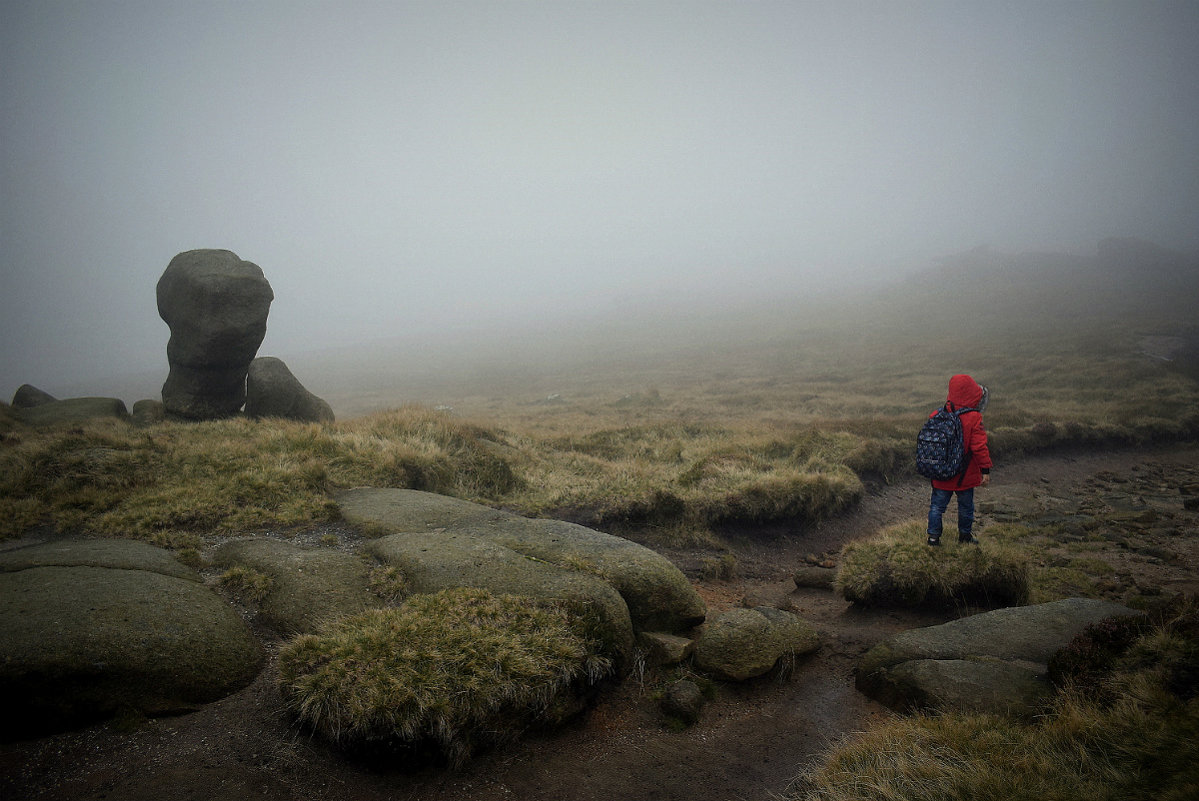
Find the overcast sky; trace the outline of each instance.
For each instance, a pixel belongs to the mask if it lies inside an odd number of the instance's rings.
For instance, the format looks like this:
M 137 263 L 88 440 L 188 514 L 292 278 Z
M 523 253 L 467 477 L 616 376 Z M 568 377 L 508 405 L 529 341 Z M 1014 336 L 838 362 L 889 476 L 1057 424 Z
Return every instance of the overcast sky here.
M 902 2 L 620 2 L 616 1 L 227 2 L 0 0 L 0 395 L 27 381 L 50 390 L 65 379 L 166 367 L 167 326 L 157 317 L 154 285 L 174 254 L 197 247 L 227 248 L 260 265 L 276 292 L 262 353 L 280 356 L 440 327 L 618 312 L 640 302 L 706 303 L 724 293 L 774 293 L 872 279 L 983 244 L 1004 250 L 1053 249 L 1089 253 L 1102 236 L 1139 236 L 1176 249 L 1199 250 L 1199 2 L 1180 2 Z

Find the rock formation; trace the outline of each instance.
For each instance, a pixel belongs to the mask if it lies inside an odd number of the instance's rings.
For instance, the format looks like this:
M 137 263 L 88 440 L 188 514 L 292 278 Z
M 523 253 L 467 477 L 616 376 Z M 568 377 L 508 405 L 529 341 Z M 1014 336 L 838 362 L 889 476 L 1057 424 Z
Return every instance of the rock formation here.
M 29 384 L 23 384 L 15 393 L 11 403 L 12 408 L 29 408 L 55 402 L 57 398 Z
M 730 609 L 706 624 L 695 646 L 695 663 L 697 668 L 720 679 L 735 681 L 742 681 L 769 673 L 784 657 L 803 655 L 813 652 L 820 646 L 819 633 L 809 624 L 792 613 L 768 607 L 758 607 L 753 609 L 743 608 Z
M 236 414 L 245 403 L 247 371 L 266 333 L 266 320 L 274 294 L 260 267 L 226 250 L 205 249 L 182 252 L 172 259 L 157 285 L 158 313 L 172 330 L 167 350 L 170 372 L 161 392 L 167 415 L 194 420 L 222 418 Z
M 125 710 L 152 715 L 190 710 L 242 688 L 257 675 L 264 657 L 261 647 L 235 610 L 202 583 L 198 574 L 175 559 L 168 551 L 140 542 L 116 540 L 76 540 L 29 546 L 0 553 L 0 701 L 6 713 L 0 717 L 0 735 L 17 737 L 60 729 Z
M 1111 616 L 1139 614 L 1113 602 L 1074 598 L 1031 606 L 1003 608 L 935 626 L 905 631 L 877 645 L 864 655 L 857 672 L 857 686 L 862 692 L 893 708 L 1007 713 L 1033 715 L 1051 695 L 1047 664 L 1055 652 L 1069 644 L 1086 626 Z
M 283 361 L 274 357 L 259 357 L 252 361 L 248 369 L 245 414 L 251 417 L 278 417 L 305 422 L 332 422 L 334 417 L 333 411 L 327 402 L 308 391 L 291 372 Z

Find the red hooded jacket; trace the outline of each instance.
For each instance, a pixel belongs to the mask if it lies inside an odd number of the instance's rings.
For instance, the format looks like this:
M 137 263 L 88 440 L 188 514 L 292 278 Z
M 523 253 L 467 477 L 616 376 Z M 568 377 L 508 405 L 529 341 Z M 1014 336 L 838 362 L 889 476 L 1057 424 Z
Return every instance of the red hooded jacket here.
M 989 473 L 992 465 L 987 443 L 987 436 L 980 411 L 969 411 L 960 416 L 963 432 L 963 443 L 968 455 L 968 461 L 964 474 L 945 480 L 931 480 L 934 488 L 946 490 L 961 490 L 974 488 L 981 484 L 983 474 Z M 959 374 L 952 377 L 948 386 L 947 405 L 950 411 L 962 408 L 977 408 L 982 399 L 983 389 L 970 375 Z M 936 414 L 935 409 L 930 417 Z

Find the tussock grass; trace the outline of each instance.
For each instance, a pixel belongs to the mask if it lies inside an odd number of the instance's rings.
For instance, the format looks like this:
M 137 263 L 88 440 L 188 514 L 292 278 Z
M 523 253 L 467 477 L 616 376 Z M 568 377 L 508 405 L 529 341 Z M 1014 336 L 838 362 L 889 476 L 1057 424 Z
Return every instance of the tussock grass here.
M 849 543 L 843 548 L 834 587 L 846 600 L 866 606 L 953 607 L 968 603 L 991 605 L 1020 605 L 1028 602 L 1030 592 L 1030 568 L 1027 556 L 1014 547 L 986 539 L 979 545 L 958 545 L 953 537 L 947 537 L 939 549 L 926 545 L 925 527 L 923 521 L 911 521 L 885 529 L 873 537 Z
M 410 597 L 401 607 L 371 611 L 337 621 L 315 634 L 295 638 L 280 651 L 280 687 L 300 721 L 330 740 L 351 749 L 421 748 L 431 746 L 455 764 L 464 761 L 476 748 L 512 738 L 528 725 L 559 723 L 579 708 L 580 690 L 596 683 L 612 671 L 612 663 L 588 634 L 589 624 L 562 607 L 536 604 L 528 599 L 473 589 L 457 589 Z
M 1199 701 L 1195 677 L 1199 672 L 1199 624 L 1193 602 L 1141 635 L 1100 673 L 1089 673 L 1092 684 L 1067 687 L 1059 696 L 1051 713 L 1030 724 L 990 715 L 955 715 L 898 717 L 844 742 L 819 767 L 798 779 L 784 801 L 861 801 L 903 799 L 911 801 L 1007 801 L 1011 799 L 1074 801 L 1190 800 L 1199 790 Z

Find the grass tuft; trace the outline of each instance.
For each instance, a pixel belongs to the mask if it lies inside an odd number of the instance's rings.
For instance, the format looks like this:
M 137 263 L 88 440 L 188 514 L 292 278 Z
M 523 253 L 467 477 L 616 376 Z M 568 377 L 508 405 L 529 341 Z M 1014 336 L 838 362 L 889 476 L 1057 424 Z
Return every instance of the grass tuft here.
M 963 604 L 1000 605 L 1021 605 L 1028 601 L 1030 590 L 1030 572 L 1028 559 L 1022 552 L 1006 544 L 986 540 L 980 545 L 960 546 L 950 538 L 939 548 L 928 547 L 923 522 L 911 521 L 888 528 L 873 537 L 849 543 L 842 550 L 834 587 L 845 599 L 865 606 L 956 607 Z
M 330 740 L 350 749 L 382 750 L 433 747 L 454 764 L 462 764 L 477 748 L 516 737 L 526 726 L 559 723 L 581 707 L 580 692 L 612 672 L 611 660 L 602 654 L 598 642 L 587 636 L 588 623 L 560 606 L 538 604 L 524 598 L 473 589 L 455 589 L 409 598 L 401 607 L 368 611 L 333 623 L 315 634 L 294 638 L 280 653 L 280 686 L 299 720 Z

